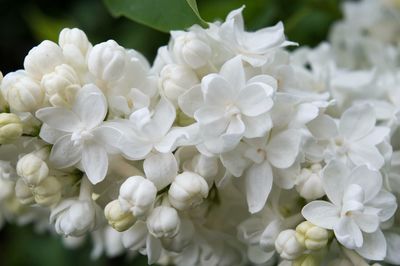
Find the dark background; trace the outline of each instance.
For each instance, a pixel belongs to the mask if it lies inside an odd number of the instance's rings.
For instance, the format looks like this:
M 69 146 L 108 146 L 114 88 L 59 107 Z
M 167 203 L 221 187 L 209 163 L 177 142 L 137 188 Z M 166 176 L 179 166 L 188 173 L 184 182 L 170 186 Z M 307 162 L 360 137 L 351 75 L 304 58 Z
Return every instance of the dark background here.
M 24 58 L 30 49 L 45 39 L 57 41 L 59 31 L 65 27 L 78 27 L 85 31 L 93 44 L 107 40 L 112 38 L 125 47 L 133 48 L 141 52 L 152 62 L 158 47 L 167 43 L 169 38 L 168 34 L 162 33 L 124 18 L 113 18 L 100 0 L 40 0 L 34 1 L 0 0 L 0 69 L 4 74 L 22 68 Z M 274 24 L 280 20 L 284 22 L 285 30 L 289 40 L 297 42 L 301 45 L 314 46 L 326 39 L 331 24 L 341 18 L 340 5 L 341 0 L 198 0 L 199 11 L 203 18 L 208 21 L 223 19 L 230 10 L 246 5 L 244 13 L 247 29 L 252 30 Z M 75 250 L 66 249 L 58 238 L 54 237 L 47 233 L 41 234 L 34 233 L 31 225 L 21 228 L 14 225 L 6 225 L 0 232 L 0 264 L 6 266 L 17 266 L 22 265 L 37 266 L 98 265 L 147 265 L 147 258 L 141 257 L 133 261 L 123 256 L 112 259 L 102 258 L 92 263 L 89 256 L 91 247 L 89 240 L 82 248 Z

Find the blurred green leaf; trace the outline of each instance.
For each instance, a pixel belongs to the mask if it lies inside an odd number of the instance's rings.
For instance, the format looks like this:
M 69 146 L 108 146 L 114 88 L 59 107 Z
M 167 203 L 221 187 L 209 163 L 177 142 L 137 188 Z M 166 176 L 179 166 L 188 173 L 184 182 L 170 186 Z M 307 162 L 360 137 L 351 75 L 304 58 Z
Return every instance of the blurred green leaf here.
M 144 24 L 148 26 L 164 32 L 167 32 L 171 30 L 176 30 L 185 29 L 195 24 L 199 24 L 204 25 L 205 23 L 199 16 L 196 3 L 194 0 L 142 0 L 103 0 L 113 16 L 124 16 L 139 23 Z

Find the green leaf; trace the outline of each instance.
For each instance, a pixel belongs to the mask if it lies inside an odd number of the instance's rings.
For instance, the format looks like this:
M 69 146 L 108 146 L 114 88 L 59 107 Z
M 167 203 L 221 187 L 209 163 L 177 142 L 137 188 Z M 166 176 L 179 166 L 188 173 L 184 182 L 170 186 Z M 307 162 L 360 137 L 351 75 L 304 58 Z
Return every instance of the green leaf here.
M 148 26 L 164 32 L 168 32 L 172 30 L 180 30 L 185 29 L 195 24 L 206 25 L 205 21 L 200 17 L 195 0 L 103 0 L 113 16 L 124 16 L 134 21 Z

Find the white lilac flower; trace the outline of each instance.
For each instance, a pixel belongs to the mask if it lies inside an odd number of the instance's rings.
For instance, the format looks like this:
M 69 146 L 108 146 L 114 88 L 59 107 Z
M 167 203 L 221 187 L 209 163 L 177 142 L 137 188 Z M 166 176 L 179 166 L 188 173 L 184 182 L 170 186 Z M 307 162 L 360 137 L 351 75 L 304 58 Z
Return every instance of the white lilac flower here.
M 59 107 L 49 107 L 41 109 L 36 112 L 36 116 L 44 122 L 40 134 L 41 138 L 49 143 L 54 144 L 50 154 L 50 162 L 57 168 L 66 168 L 75 165 L 80 162 L 90 181 L 94 184 L 100 182 L 105 178 L 108 168 L 108 157 L 107 150 L 118 138 L 120 132 L 113 127 L 103 123 L 107 113 L 107 103 L 103 94 L 95 85 L 85 85 L 80 91 L 74 104 L 71 110 Z
M 382 189 L 382 177 L 379 172 L 369 169 L 365 166 L 359 166 L 351 170 L 345 165 L 339 161 L 331 161 L 324 170 L 323 175 L 323 185 L 328 198 L 330 202 L 321 200 L 313 201 L 308 204 L 303 208 L 302 213 L 305 218 L 312 223 L 323 228 L 329 229 L 334 231 L 336 239 L 347 248 L 356 250 L 359 254 L 368 259 L 377 260 L 383 260 L 386 254 L 386 240 L 380 228 L 380 224 L 390 219 L 393 215 L 397 207 L 396 198 L 390 193 Z
M 219 153 L 228 151 L 234 149 L 242 137 L 250 138 L 261 137 L 272 127 L 270 115 L 268 111 L 272 108 L 273 102 L 272 98 L 275 90 L 276 81 L 271 76 L 265 75 L 257 75 L 247 80 L 241 57 L 235 57 L 224 64 L 219 74 L 211 74 L 204 77 L 201 82 L 201 87 L 195 86 L 184 94 L 179 99 L 179 107 L 188 115 L 195 118 L 199 125 L 200 130 L 206 149 L 213 153 Z

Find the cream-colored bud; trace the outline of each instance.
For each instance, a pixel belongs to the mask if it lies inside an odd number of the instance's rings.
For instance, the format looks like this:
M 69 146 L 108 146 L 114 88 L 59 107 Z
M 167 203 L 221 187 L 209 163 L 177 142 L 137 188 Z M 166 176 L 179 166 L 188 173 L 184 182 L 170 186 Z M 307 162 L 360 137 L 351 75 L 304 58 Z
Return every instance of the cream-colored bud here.
M 302 197 L 308 200 L 312 200 L 317 199 L 325 195 L 325 192 L 322 185 L 321 171 L 322 167 L 320 164 L 314 164 L 309 168 L 302 168 L 301 172 L 296 181 L 296 189 Z
M 179 210 L 184 210 L 199 205 L 208 195 L 208 185 L 204 178 L 194 172 L 190 172 L 186 171 L 181 174 L 177 175 L 175 179 L 171 185 L 168 192 L 169 200 L 172 206 L 173 206 Z
M 313 254 L 307 254 L 298 258 L 293 261 L 292 266 L 317 266 L 319 265 L 318 261 Z
M 50 73 L 54 71 L 55 67 L 63 63 L 64 59 L 63 57 L 62 50 L 56 43 L 46 40 L 41 43 L 37 46 L 31 49 L 27 56 L 25 58 L 24 63 L 24 67 L 27 72 L 33 77 L 38 80 L 42 80 L 41 79 L 45 74 Z
M 147 219 L 147 225 L 149 230 L 151 234 L 158 238 L 164 237 L 171 238 L 175 236 L 179 232 L 180 226 L 180 219 L 176 209 L 168 206 L 158 206 L 152 210 L 150 214 Z
M 23 131 L 23 127 L 22 123 L 20 119 L 17 115 L 10 113 L 0 113 L 0 144 L 10 143 L 11 142 L 17 139 L 22 135 Z
M 305 221 L 301 223 L 296 227 L 296 238 L 299 243 L 304 247 L 309 250 L 318 250 L 326 246 L 328 242 L 329 236 L 329 234 L 327 230 L 323 228 L 317 226 L 307 221 Z
M 179 61 L 186 64 L 192 68 L 199 68 L 205 66 L 210 59 L 212 55 L 212 51 L 209 45 L 198 37 L 194 32 L 188 32 L 174 38 L 173 47 L 173 52 Z
M 87 69 L 86 61 L 87 57 L 87 54 L 92 47 L 92 46 L 88 39 L 86 35 L 82 30 L 75 28 L 71 29 L 65 28 L 60 32 L 59 39 L 59 44 L 62 49 L 65 60 L 75 68 L 86 73 Z
M 61 191 L 62 187 L 60 181 L 59 183 L 58 179 L 53 176 L 48 176 L 50 177 L 45 178 L 39 185 L 33 188 L 32 192 L 33 192 L 36 203 L 43 206 L 50 206 L 54 204 L 58 203 L 61 198 Z
M 54 106 L 71 106 L 75 99 L 76 93 L 80 87 L 80 81 L 78 76 L 73 68 L 66 64 L 62 64 L 55 68 L 54 72 L 44 75 L 42 79 L 41 84 L 49 98 L 49 102 Z
M 12 196 L 13 196 L 15 188 L 15 181 L 0 178 L 0 201 L 2 201 Z
M 20 71 L 10 73 L 5 76 L 1 85 L 1 91 L 5 99 L 9 104 L 12 111 L 27 112 L 31 112 L 35 111 L 42 106 L 44 102 L 45 96 L 44 90 L 42 89 L 37 81 L 28 76 L 26 72 L 22 70 L 18 70 Z
M 15 190 L 16 196 L 21 203 L 26 205 L 30 205 L 35 203 L 35 200 L 33 195 L 31 189 L 27 186 L 22 178 L 19 178 L 16 183 Z
M 280 232 L 276 240 L 275 241 L 275 247 L 276 251 L 280 254 L 281 258 L 288 260 L 294 260 L 298 258 L 303 254 L 304 248 L 297 240 L 295 234 L 296 236 L 296 231 L 295 231 L 291 229 L 290 229 Z
M 48 175 L 49 169 L 46 163 L 40 158 L 32 153 L 30 153 L 20 158 L 17 164 L 17 174 L 22 177 L 28 186 L 36 186 L 40 184 Z
M 105 216 L 108 221 L 109 224 L 116 230 L 120 232 L 126 231 L 128 229 L 136 222 L 136 218 L 134 217 L 130 211 L 123 211 L 120 204 L 118 200 L 114 200 L 114 201 L 109 202 L 106 206 L 104 210 Z
M 165 95 L 172 103 L 177 104 L 178 97 L 188 90 L 194 85 L 199 83 L 199 80 L 197 76 L 194 71 L 187 67 L 182 65 L 173 64 L 169 64 L 164 67 L 160 73 L 160 85 Z

